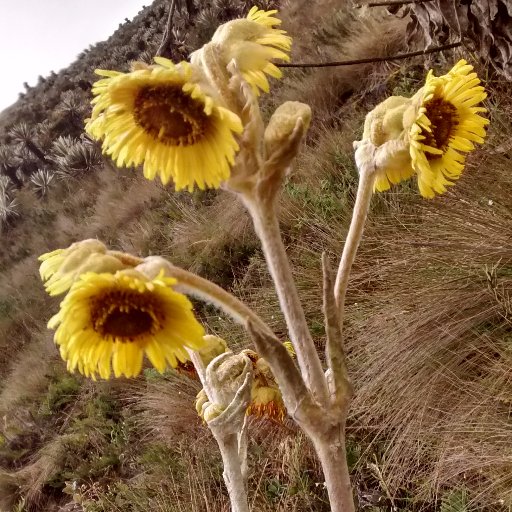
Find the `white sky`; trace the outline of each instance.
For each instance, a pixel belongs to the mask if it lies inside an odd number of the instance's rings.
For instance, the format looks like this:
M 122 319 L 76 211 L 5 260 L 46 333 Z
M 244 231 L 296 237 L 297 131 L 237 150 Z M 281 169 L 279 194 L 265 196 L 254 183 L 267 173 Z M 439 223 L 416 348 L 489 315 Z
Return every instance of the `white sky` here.
M 38 75 L 47 76 L 52 69 L 56 72 L 70 64 L 83 49 L 94 43 L 107 39 L 126 18 L 132 19 L 144 5 L 150 5 L 153 0 L 0 0 L 0 111 L 7 107 L 17 100 L 19 92 L 23 92 L 23 81 L 35 86 Z

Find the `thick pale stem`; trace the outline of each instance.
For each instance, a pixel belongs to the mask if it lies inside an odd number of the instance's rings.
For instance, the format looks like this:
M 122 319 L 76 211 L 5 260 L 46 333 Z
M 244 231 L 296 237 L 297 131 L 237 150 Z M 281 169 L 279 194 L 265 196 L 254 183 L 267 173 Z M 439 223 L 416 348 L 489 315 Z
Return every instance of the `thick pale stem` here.
M 344 425 L 338 425 L 320 436 L 314 433 L 310 436 L 312 440 L 316 451 L 321 463 L 323 471 L 331 508 L 331 512 L 354 512 L 355 508 L 346 455 Z
M 336 302 L 333 289 L 332 278 L 332 272 L 325 252 L 322 256 L 323 282 L 323 308 L 325 323 L 326 339 L 326 358 L 330 372 L 328 380 L 329 389 L 333 402 L 340 405 L 348 402 L 352 395 L 352 388 L 348 373 L 343 345 L 341 341 L 341 329 Z
M 265 332 L 272 334 L 270 327 L 255 313 L 246 305 L 234 296 L 212 282 L 186 270 L 176 267 L 162 257 L 149 257 L 141 261 L 139 269 L 152 278 L 157 276 L 159 272 L 163 270 L 166 276 L 173 277 L 178 281 L 175 288 L 183 293 L 194 296 L 204 301 L 214 305 L 227 314 L 236 322 L 244 326 L 249 320 Z
M 178 284 L 176 288 L 184 291 L 189 294 L 194 295 L 215 305 L 228 314 L 234 320 L 244 326 L 248 320 L 252 321 L 268 332 L 272 332 L 269 326 L 255 313 L 245 304 L 225 290 L 211 282 L 194 274 L 179 268 L 175 267 L 169 274 L 178 279 Z
M 231 512 L 249 512 L 249 508 L 244 475 L 243 466 L 239 452 L 239 441 L 236 433 L 231 433 L 217 432 L 212 429 L 220 450 L 222 457 L 224 469 L 223 475 L 229 495 L 231 504 Z
M 334 288 L 334 292 L 339 313 L 339 320 L 341 326 L 343 324 L 345 308 L 345 301 L 349 277 L 359 244 L 361 240 L 373 192 L 373 187 L 375 178 L 373 172 L 366 166 L 360 166 L 360 177 L 356 200 L 349 230 L 346 239 L 338 271 Z
M 295 348 L 300 369 L 307 386 L 320 403 L 326 404 L 328 399 L 328 392 L 323 370 L 310 333 L 294 281 L 288 258 L 283 244 L 273 201 L 265 203 L 259 199 L 243 195 L 244 201 L 251 215 L 256 232 L 261 242 L 266 261 L 276 289 L 281 308 L 284 314 L 291 340 Z
M 259 353 L 263 355 L 270 365 L 281 390 L 288 412 L 312 441 L 324 471 L 325 480 L 333 512 L 354 512 L 354 504 L 346 458 L 344 428 L 347 412 L 349 397 L 345 396 L 345 401 L 321 407 L 318 403 L 312 400 L 311 395 L 306 388 L 297 368 L 292 363 L 284 347 L 280 344 L 275 342 L 269 335 L 259 332 L 248 322 L 248 330 L 251 335 Z

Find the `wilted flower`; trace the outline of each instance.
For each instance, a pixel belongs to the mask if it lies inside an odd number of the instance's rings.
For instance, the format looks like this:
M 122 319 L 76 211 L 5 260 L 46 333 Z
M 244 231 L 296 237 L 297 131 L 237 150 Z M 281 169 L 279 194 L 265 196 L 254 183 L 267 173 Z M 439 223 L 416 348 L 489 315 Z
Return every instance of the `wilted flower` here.
M 262 358 L 255 352 L 251 350 L 244 350 L 242 353 L 250 359 L 253 364 L 253 382 L 251 392 L 251 401 L 248 409 L 247 414 L 263 417 L 267 417 L 279 421 L 283 421 L 286 415 L 286 410 L 281 393 L 269 366 L 266 360 Z
M 73 285 L 61 304 L 59 312 L 49 322 L 49 327 L 56 329 L 55 340 L 60 347 L 60 352 L 70 371 L 78 370 L 85 375 L 95 378 L 97 373 L 107 380 L 111 374 L 111 364 L 116 378 L 122 375 L 133 377 L 139 374 L 142 368 L 144 353 L 159 372 L 163 372 L 168 363 L 175 368 L 178 361 L 188 360 L 187 348 L 196 350 L 202 347 L 204 330 L 192 314 L 192 305 L 187 297 L 173 290 L 176 280 L 162 275 L 150 280 L 139 272 L 130 269 L 117 272 L 96 274 L 91 272 L 82 275 Z

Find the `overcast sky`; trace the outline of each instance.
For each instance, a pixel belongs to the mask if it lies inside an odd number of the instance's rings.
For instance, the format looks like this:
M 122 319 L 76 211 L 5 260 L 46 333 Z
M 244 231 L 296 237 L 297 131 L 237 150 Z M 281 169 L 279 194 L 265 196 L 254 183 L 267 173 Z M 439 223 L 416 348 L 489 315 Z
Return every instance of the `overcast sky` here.
M 38 75 L 47 76 L 51 70 L 58 71 L 70 64 L 83 49 L 94 43 L 104 40 L 110 36 L 126 18 L 132 19 L 144 5 L 150 5 L 153 0 L 0 0 L 0 111 L 16 101 L 19 92 L 23 91 L 23 81 L 35 86 Z

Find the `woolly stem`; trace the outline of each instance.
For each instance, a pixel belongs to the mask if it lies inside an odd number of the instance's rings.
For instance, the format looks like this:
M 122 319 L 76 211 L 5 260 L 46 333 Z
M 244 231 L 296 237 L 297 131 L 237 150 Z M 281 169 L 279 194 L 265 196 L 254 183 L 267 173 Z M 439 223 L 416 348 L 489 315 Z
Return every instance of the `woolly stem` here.
M 227 433 L 223 431 L 216 431 L 212 429 L 220 450 L 223 462 L 224 471 L 223 476 L 229 494 L 231 505 L 231 512 L 249 512 L 249 508 L 242 462 L 239 451 L 239 441 L 236 433 Z
M 227 291 L 208 280 L 178 267 L 172 267 L 168 271 L 166 268 L 166 274 L 177 279 L 178 283 L 175 288 L 214 305 L 226 313 L 236 322 L 244 326 L 248 320 L 256 324 L 262 329 L 270 333 L 272 332 L 269 326 L 253 311 L 245 304 Z
M 360 176 L 356 200 L 354 207 L 352 218 L 348 233 L 346 239 L 334 287 L 334 292 L 338 309 L 340 326 L 343 325 L 346 295 L 349 277 L 359 244 L 361 240 L 373 192 L 373 187 L 375 179 L 374 173 L 365 165 L 360 166 Z
M 313 342 L 295 284 L 289 262 L 282 239 L 275 209 L 275 201 L 265 201 L 250 194 L 242 194 L 243 200 L 252 218 L 256 233 L 260 239 L 268 268 L 274 282 L 280 305 L 285 317 L 291 340 L 295 348 L 298 362 L 304 381 L 315 397 L 322 403 L 327 403 L 328 391 L 321 363 Z
M 316 451 L 321 463 L 324 475 L 326 488 L 328 493 L 331 512 L 355 512 L 355 507 L 346 455 L 344 425 L 338 424 L 321 436 L 316 433 L 310 435 Z

